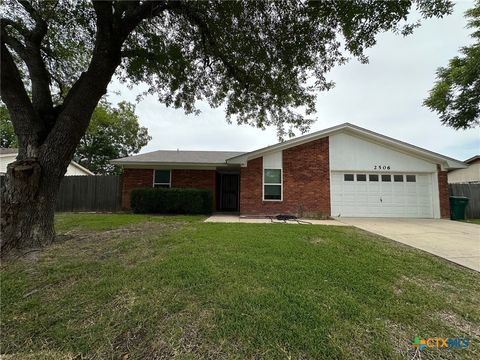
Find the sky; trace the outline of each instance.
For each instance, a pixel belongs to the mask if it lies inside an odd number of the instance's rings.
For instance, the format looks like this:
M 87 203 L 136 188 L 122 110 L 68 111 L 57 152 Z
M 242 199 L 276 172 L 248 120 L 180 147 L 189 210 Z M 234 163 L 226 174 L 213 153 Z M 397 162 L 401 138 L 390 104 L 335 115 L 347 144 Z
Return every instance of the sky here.
M 389 33 L 380 34 L 377 38 L 377 44 L 366 52 L 370 60 L 366 65 L 354 60 L 345 65 L 334 68 L 326 77 L 337 84 L 330 92 L 319 92 L 317 100 L 317 120 L 312 126 L 310 132 L 316 131 L 347 122 L 460 160 L 464 160 L 480 153 L 480 129 L 456 130 L 442 125 L 437 115 L 421 104 L 434 84 L 436 68 L 447 65 L 449 59 L 459 54 L 458 49 L 472 42 L 469 34 L 472 30 L 466 28 L 465 10 L 472 7 L 474 1 L 461 1 L 456 3 L 453 14 L 442 19 L 423 20 L 422 26 L 406 37 Z M 275 128 L 260 129 L 247 125 L 227 124 L 223 108 L 212 109 L 205 103 L 201 102 L 196 105 L 201 111 L 200 115 L 186 115 L 183 110 L 164 107 L 153 94 L 136 103 L 136 111 L 141 125 L 147 127 L 152 139 L 141 153 L 162 149 L 173 150 L 216 150 L 249 151 L 274 144 L 278 142 Z M 108 90 L 108 99 L 113 103 L 125 100 L 135 103 L 141 88 L 129 89 L 114 79 Z

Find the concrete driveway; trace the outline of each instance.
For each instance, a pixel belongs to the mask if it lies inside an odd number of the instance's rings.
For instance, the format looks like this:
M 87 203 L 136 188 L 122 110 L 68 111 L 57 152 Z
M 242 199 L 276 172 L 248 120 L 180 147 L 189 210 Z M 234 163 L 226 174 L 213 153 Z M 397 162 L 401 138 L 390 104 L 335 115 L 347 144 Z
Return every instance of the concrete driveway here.
M 461 222 L 448 220 L 426 219 L 374 218 L 339 218 L 338 220 L 344 223 L 385 237 L 402 243 L 428 252 L 474 270 L 480 271 L 480 226 L 475 224 Z

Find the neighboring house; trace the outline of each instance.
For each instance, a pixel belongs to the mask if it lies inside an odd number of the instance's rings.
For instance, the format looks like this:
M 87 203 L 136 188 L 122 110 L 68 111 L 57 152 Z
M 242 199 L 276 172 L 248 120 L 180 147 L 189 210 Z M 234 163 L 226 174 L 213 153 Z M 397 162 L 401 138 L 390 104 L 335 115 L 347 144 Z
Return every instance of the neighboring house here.
M 7 171 L 7 165 L 15 161 L 18 153 L 18 149 L 10 148 L 0 148 L 0 175 L 4 175 Z M 91 171 L 73 161 L 71 161 L 67 169 L 66 176 L 83 175 L 95 175 Z
M 464 162 L 468 167 L 464 169 L 456 169 L 448 172 L 448 183 L 480 183 L 480 154 L 473 157 L 464 161 Z
M 244 215 L 293 214 L 304 216 L 335 216 L 449 218 L 448 171 L 467 167 L 463 162 L 390 138 L 354 125 L 347 123 L 250 152 L 192 151 L 157 151 L 115 160 L 111 163 L 124 167 L 122 201 L 123 208 L 129 208 L 130 192 L 133 188 L 148 187 L 183 187 L 211 189 L 216 199 L 216 211 L 227 211 L 238 212 Z

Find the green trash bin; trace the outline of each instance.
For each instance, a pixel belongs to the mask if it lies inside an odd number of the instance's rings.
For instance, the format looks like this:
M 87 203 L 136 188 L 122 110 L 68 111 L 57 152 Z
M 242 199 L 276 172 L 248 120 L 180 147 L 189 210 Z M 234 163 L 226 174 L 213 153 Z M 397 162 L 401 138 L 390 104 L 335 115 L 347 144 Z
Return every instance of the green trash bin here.
M 466 208 L 468 204 L 469 198 L 462 196 L 451 196 L 450 199 L 450 207 L 451 219 L 454 220 L 465 220 L 466 218 L 465 213 L 466 215 Z

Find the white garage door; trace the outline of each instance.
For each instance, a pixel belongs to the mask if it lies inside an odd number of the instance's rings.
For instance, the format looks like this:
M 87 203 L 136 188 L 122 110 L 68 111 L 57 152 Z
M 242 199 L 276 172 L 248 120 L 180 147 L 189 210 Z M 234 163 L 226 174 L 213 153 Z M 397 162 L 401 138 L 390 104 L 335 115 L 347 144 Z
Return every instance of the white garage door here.
M 339 172 L 331 172 L 331 198 L 332 216 L 375 217 L 410 217 L 433 218 L 432 174 L 413 174 L 409 173 L 399 174 Z

